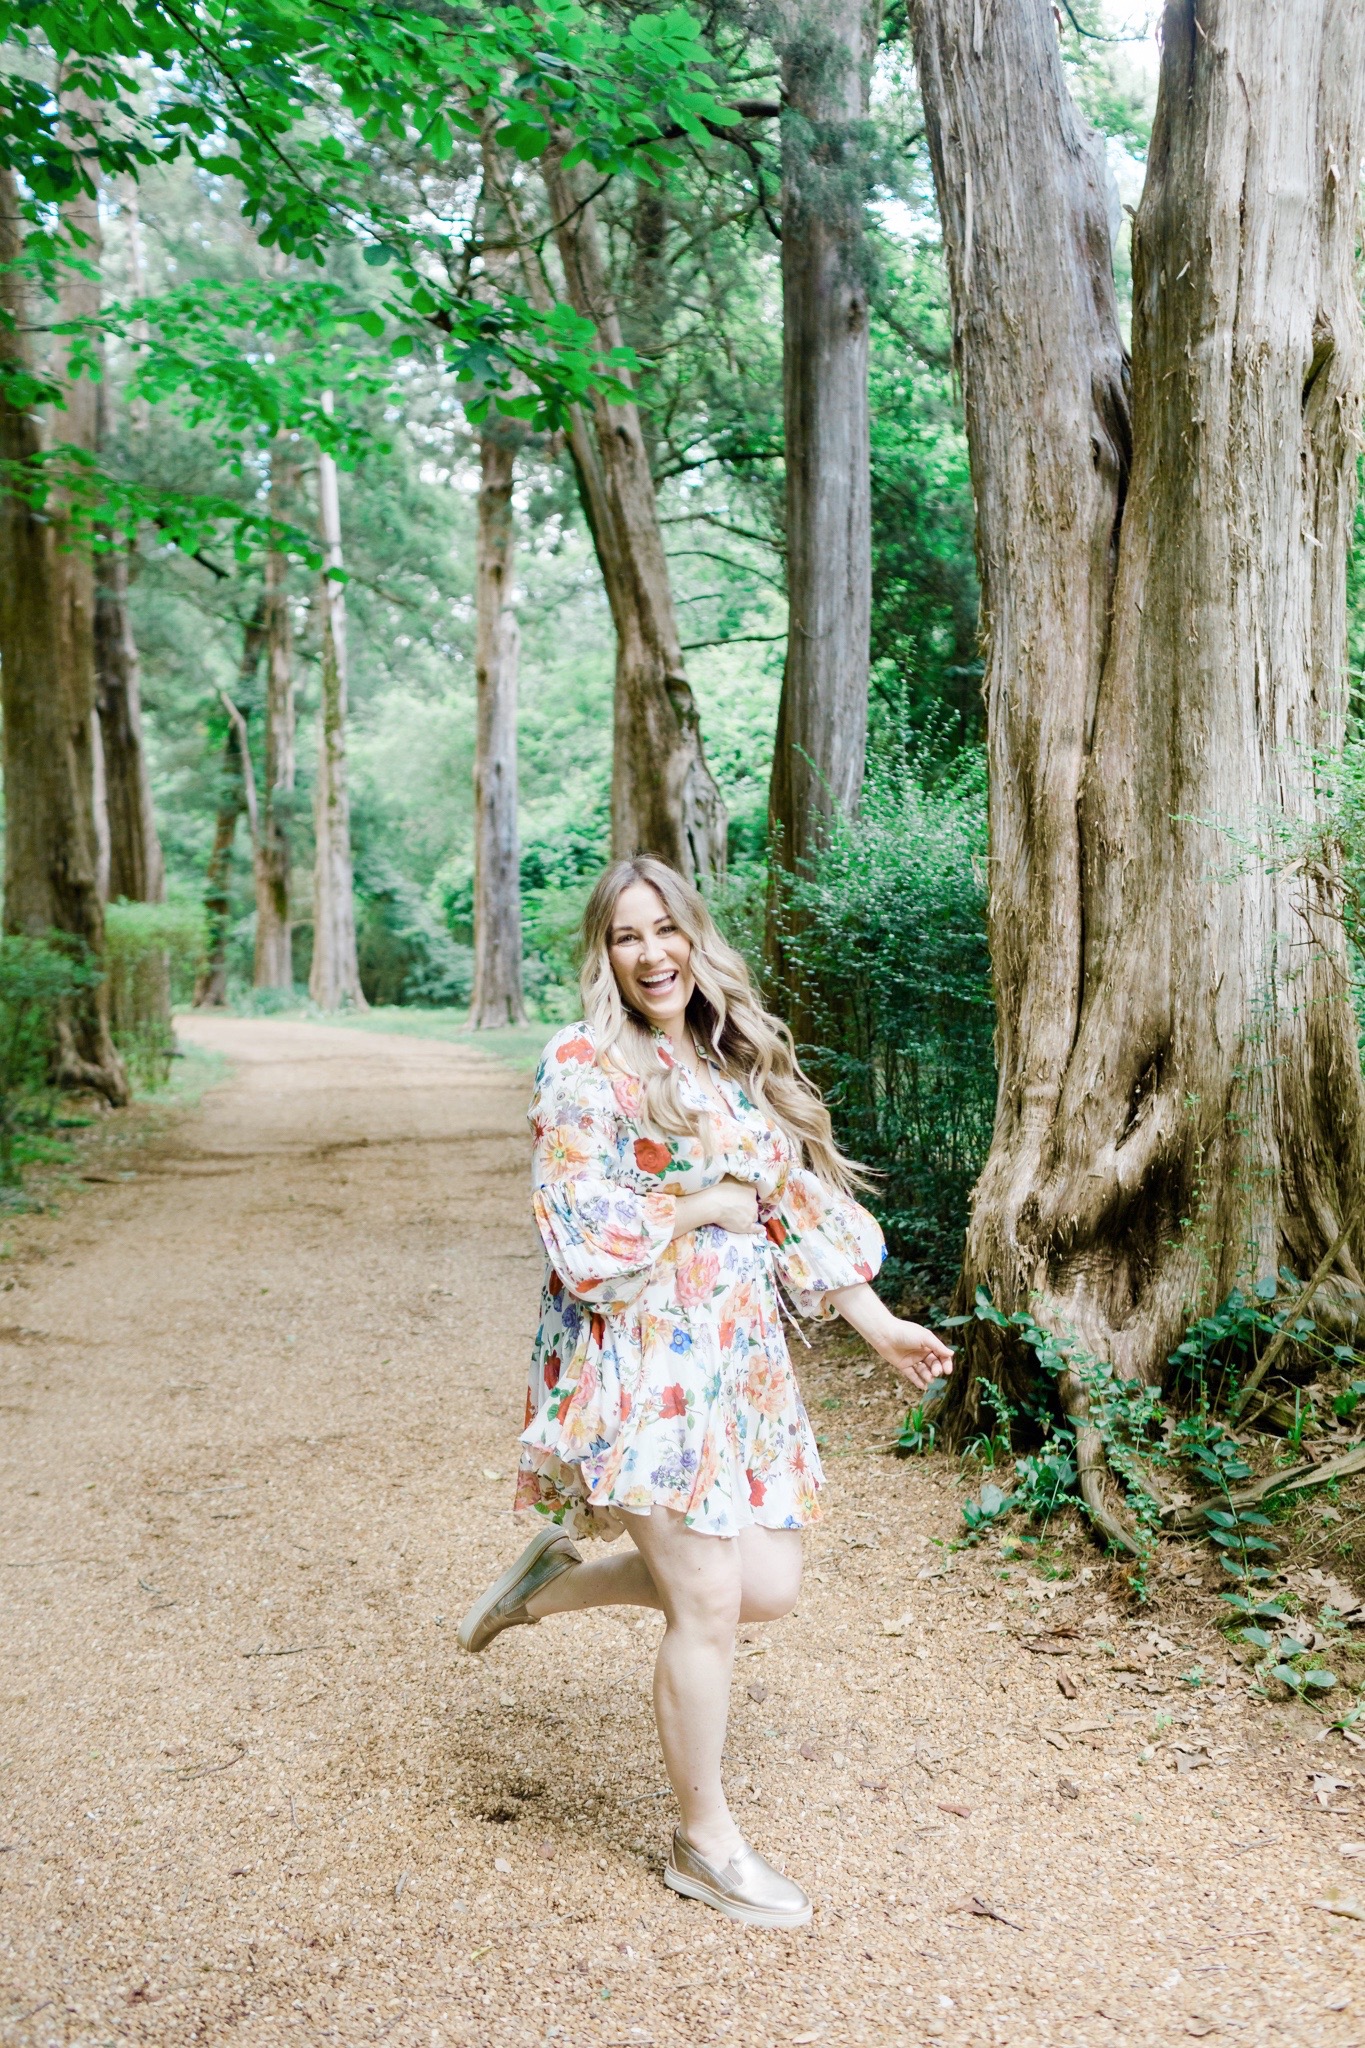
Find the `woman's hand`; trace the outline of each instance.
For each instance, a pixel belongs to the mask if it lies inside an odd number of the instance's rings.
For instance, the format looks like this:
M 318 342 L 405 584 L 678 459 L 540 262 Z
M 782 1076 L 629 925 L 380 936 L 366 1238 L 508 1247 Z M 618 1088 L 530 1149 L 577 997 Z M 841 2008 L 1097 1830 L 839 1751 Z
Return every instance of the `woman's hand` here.
M 923 1326 L 895 1317 L 868 1283 L 836 1291 L 831 1298 L 839 1314 L 855 1328 L 899 1376 L 921 1391 L 935 1378 L 951 1374 L 954 1353 L 937 1335 Z
M 758 1212 L 758 1195 L 752 1186 L 727 1177 L 712 1187 L 694 1194 L 685 1194 L 676 1198 L 673 1234 L 674 1239 L 707 1225 L 717 1226 L 735 1235 L 761 1236 L 765 1233 Z

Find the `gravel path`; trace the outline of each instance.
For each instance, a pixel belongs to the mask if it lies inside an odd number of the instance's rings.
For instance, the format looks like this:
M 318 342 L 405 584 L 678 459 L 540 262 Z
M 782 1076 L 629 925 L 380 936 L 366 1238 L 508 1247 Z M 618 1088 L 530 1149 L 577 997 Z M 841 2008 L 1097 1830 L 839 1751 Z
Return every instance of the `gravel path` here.
M 232 1078 L 136 1158 L 137 1173 L 12 1227 L 0 1332 L 0 2039 L 22 2044 L 375 2042 L 557 2048 L 700 2048 L 700 2044 L 973 2043 L 1365 2042 L 1364 1919 L 1324 1910 L 1365 1899 L 1365 1772 L 1299 1708 L 1256 1705 L 1184 1586 L 1164 1581 L 1155 1615 L 1134 1620 L 1098 1556 L 1078 1543 L 1053 1555 L 1069 1581 L 942 1544 L 959 1529 L 957 1467 L 880 1452 L 900 1409 L 880 1365 L 836 1335 L 800 1361 L 808 1401 L 828 1442 L 830 1515 L 812 1539 L 800 1616 L 745 1635 L 735 1681 L 729 1777 L 751 1836 L 816 1896 L 809 1934 L 744 1931 L 664 1892 L 658 1874 L 671 1817 L 647 1706 L 655 1620 L 603 1612 L 505 1638 L 483 1661 L 458 1657 L 453 1626 L 470 1594 L 514 1549 L 508 1485 L 541 1268 L 526 1209 L 525 1078 L 459 1046 L 283 1022 L 194 1019 L 185 1034 L 229 1055 Z

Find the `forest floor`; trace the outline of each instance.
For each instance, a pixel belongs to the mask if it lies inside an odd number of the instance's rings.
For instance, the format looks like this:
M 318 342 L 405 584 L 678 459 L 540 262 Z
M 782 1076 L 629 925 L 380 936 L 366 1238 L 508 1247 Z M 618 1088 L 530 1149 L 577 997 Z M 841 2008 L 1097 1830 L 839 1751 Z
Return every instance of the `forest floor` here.
M 456 1652 L 453 1626 L 473 1592 L 519 1545 L 507 1508 L 542 1266 L 526 1210 L 525 1074 L 463 1045 L 288 1021 L 226 1018 L 186 1022 L 185 1036 L 228 1060 L 227 1079 L 49 1212 L 7 1224 L 0 1338 L 0 1709 L 0 2038 L 17 2044 L 368 2043 L 554 2048 L 833 2048 L 834 2043 L 1165 2044 L 1192 2036 L 1326 2048 L 1365 2041 L 1365 1759 L 1301 1705 L 1262 1703 L 1226 1651 L 1195 1553 L 1176 1553 L 1143 1613 L 1078 1535 L 1012 1559 L 997 1546 L 955 1551 L 962 1483 L 953 1460 L 886 1455 L 903 1403 L 884 1370 L 850 1338 L 826 1337 L 797 1363 L 827 1449 L 829 1516 L 812 1536 L 799 1614 L 744 1635 L 735 1684 L 728 1776 L 747 1831 L 816 1898 L 808 1933 L 746 1931 L 665 1891 L 659 1873 L 671 1820 L 647 1696 L 657 1620 L 609 1610 L 510 1635 L 477 1661 Z

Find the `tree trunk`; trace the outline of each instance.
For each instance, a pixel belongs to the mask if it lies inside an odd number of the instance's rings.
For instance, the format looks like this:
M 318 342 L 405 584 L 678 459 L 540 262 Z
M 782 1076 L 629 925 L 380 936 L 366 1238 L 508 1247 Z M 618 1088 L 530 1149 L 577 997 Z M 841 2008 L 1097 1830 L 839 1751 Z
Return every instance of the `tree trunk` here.
M 206 874 L 204 900 L 207 935 L 206 957 L 195 986 L 195 1007 L 225 1007 L 228 995 L 227 944 L 231 915 L 231 865 L 238 820 L 243 810 L 253 811 L 254 781 L 249 752 L 241 744 L 246 723 L 237 709 L 229 703 L 229 722 L 224 742 L 214 840 Z M 238 674 L 238 692 L 241 697 L 249 696 L 265 639 L 264 605 L 246 625 Z
M 1183 1326 L 1236 1283 L 1314 1266 L 1365 1189 L 1365 1111 L 1333 852 L 1322 847 L 1313 762 L 1341 744 L 1346 694 L 1344 586 L 1364 360 L 1355 268 L 1365 88 L 1365 11 L 1360 0 L 1304 0 L 1294 10 L 1175 0 L 1165 10 L 1158 109 L 1134 243 L 1132 448 L 1098 156 L 1067 95 L 1049 0 L 913 0 L 912 25 L 949 264 L 978 515 L 991 795 L 990 936 L 999 1007 L 999 1100 L 992 1149 L 975 1195 L 962 1280 L 1009 1310 L 1024 1306 L 1130 1376 L 1158 1381 Z M 1339 1254 L 1338 1308 L 1363 1306 L 1359 1245 Z M 959 1417 L 975 1400 L 970 1370 L 953 1391 Z M 1084 1425 L 1080 1388 L 1064 1381 L 1063 1400 Z
M 852 813 L 861 792 L 866 748 L 871 600 L 870 459 L 868 400 L 868 258 L 864 230 L 864 127 L 880 9 L 874 0 L 787 0 L 782 27 L 783 333 L 788 639 L 769 791 L 770 884 L 767 947 L 769 973 L 779 990 L 787 979 L 782 954 L 783 876 L 800 873 L 820 846 L 831 812 Z
M 516 443 L 512 435 L 500 435 L 496 418 L 486 426 L 480 442 L 481 479 L 478 505 L 476 670 L 478 699 L 475 783 L 475 871 L 474 894 L 475 971 L 470 1020 L 476 1030 L 525 1022 L 521 974 L 522 951 L 517 810 L 517 737 L 516 728 L 519 634 L 511 597 L 514 538 L 512 498 Z
M 103 757 L 109 854 L 108 898 L 153 903 L 165 901 L 164 867 L 154 814 L 143 739 L 140 696 L 140 665 L 128 607 L 129 562 L 126 550 L 118 545 L 96 558 L 95 646 L 99 724 Z
M 318 589 L 322 615 L 322 662 L 315 797 L 314 935 L 309 987 L 311 998 L 321 1009 L 366 1008 L 357 961 L 346 744 L 348 704 L 346 616 L 343 586 L 329 579 L 326 570 L 343 566 L 336 462 L 319 450 L 318 489 L 324 572 Z M 324 406 L 331 411 L 331 392 L 324 394 Z
M 254 854 L 256 919 L 253 983 L 258 988 L 292 990 L 293 976 L 289 890 L 290 870 L 289 810 L 295 782 L 295 709 L 291 623 L 287 590 L 288 559 L 271 545 L 265 559 L 265 633 L 266 669 L 264 782 Z M 294 479 L 294 469 L 278 440 L 271 457 L 271 510 L 281 517 Z
M 4 930 L 41 936 L 53 930 L 76 937 L 98 961 L 103 955 L 103 914 L 98 885 L 94 810 L 94 663 L 88 551 L 68 548 L 71 528 L 59 501 L 38 514 L 14 492 L 0 493 L 0 705 L 6 809 Z M 59 1079 L 96 1088 L 116 1105 L 128 1100 L 127 1078 L 109 1033 L 107 992 L 103 983 L 73 1006 L 59 1026 Z M 19 272 L 9 268 L 22 254 L 18 197 L 11 172 L 0 170 L 0 308 L 11 316 L 13 327 L 0 326 L 0 354 L 20 368 L 32 370 L 24 333 L 27 309 Z M 45 440 L 36 415 L 17 410 L 0 395 L 0 460 L 25 463 L 41 455 Z M 79 434 L 83 423 L 79 405 L 72 425 Z
M 653 481 L 637 406 L 632 399 L 613 405 L 599 395 L 593 399 L 591 436 L 582 412 L 570 426 L 570 443 L 585 509 L 613 617 L 617 643 L 612 794 L 612 849 L 618 857 L 645 851 L 663 858 L 689 876 L 722 873 L 726 859 L 723 801 L 705 760 L 698 712 L 686 678 Z M 544 158 L 545 184 L 569 301 L 594 326 L 603 351 L 622 346 L 621 326 L 608 284 L 596 216 L 579 172 L 565 169 L 561 152 Z M 629 373 L 617 373 L 629 390 Z

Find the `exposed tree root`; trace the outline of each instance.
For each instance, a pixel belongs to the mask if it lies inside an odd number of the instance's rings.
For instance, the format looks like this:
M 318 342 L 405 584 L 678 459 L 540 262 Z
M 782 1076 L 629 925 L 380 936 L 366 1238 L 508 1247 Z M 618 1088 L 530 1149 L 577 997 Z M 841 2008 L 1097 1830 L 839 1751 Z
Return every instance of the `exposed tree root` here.
M 1310 1460 L 1269 1475 L 1227 1495 L 1215 1495 L 1198 1502 L 1163 1511 L 1169 1523 L 1169 1534 L 1185 1533 L 1200 1527 L 1210 1509 L 1229 1508 L 1236 1510 L 1252 1506 L 1274 1495 L 1305 1490 L 1365 1470 L 1365 1441 L 1337 1458 L 1321 1461 Z
M 126 1106 L 131 1097 L 128 1082 L 122 1064 L 103 1030 L 99 1035 L 107 1050 L 107 1057 L 99 1062 L 88 1060 L 79 1052 L 70 1022 L 59 1018 L 57 1026 L 57 1057 L 55 1065 L 55 1079 L 59 1086 L 69 1088 L 89 1088 L 104 1096 L 113 1108 Z

